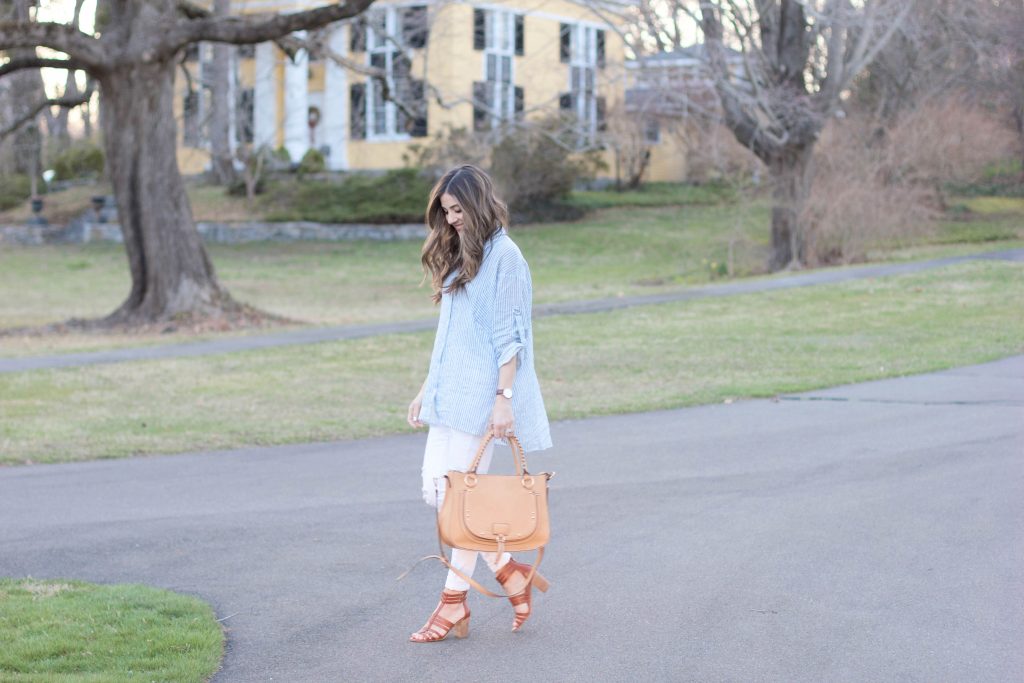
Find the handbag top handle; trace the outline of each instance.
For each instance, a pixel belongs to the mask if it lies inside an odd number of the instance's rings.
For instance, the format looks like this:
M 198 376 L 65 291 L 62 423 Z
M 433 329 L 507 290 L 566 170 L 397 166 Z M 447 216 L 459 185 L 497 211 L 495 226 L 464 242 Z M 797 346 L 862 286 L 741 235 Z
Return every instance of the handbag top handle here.
M 525 474 L 529 474 L 527 468 L 525 454 L 519 441 L 514 435 L 508 435 L 506 438 L 512 448 L 513 456 L 515 460 L 517 475 L 521 477 Z M 467 472 L 475 474 L 487 445 L 492 440 L 493 436 L 490 432 L 483 437 L 476 454 Z

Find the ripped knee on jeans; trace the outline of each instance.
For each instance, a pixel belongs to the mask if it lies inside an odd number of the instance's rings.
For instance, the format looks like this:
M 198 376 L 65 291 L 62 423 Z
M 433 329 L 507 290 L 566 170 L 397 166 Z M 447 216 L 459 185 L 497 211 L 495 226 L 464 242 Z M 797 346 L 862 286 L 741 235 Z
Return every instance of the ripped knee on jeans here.
M 422 491 L 424 500 L 428 506 L 438 508 L 443 504 L 444 496 L 444 483 L 443 478 L 441 480 L 437 479 L 433 480 L 434 484 L 433 488 L 424 487 Z

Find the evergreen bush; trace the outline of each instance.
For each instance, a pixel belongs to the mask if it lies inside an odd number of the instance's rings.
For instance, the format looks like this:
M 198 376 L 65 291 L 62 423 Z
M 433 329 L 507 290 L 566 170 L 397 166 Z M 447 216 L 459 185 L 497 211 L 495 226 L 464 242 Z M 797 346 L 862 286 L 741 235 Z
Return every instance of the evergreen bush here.
M 28 174 L 11 174 L 9 175 L 0 175 L 0 210 L 6 210 L 18 206 L 26 201 L 30 197 L 31 191 L 31 183 Z
M 419 222 L 423 220 L 426 204 L 434 181 L 416 169 L 407 168 L 389 171 L 381 175 L 351 174 L 340 181 L 312 180 L 300 183 L 278 183 L 271 192 L 278 207 L 267 212 L 270 221 L 288 221 L 299 220 L 329 223 L 386 223 Z
M 54 179 L 59 181 L 81 178 L 101 178 L 104 169 L 105 159 L 104 153 L 100 146 L 90 141 L 81 141 L 74 144 L 54 158 L 52 167 L 55 172 Z
M 318 149 L 310 148 L 303 156 L 296 170 L 297 174 L 301 177 L 312 174 L 321 173 L 326 169 L 326 161 L 323 154 Z

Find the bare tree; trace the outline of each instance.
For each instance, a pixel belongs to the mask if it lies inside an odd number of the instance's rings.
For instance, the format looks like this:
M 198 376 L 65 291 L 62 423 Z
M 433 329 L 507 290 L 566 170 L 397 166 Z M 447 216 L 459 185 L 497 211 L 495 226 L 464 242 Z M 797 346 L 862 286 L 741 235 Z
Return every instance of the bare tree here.
M 1003 17 L 994 16 L 1001 4 L 993 0 L 966 2 L 958 0 L 932 0 L 915 4 L 890 40 L 880 51 L 872 63 L 854 83 L 853 91 L 855 104 L 870 111 L 883 128 L 893 121 L 901 111 L 953 96 L 962 97 L 982 82 L 990 80 L 994 65 L 992 61 L 1000 42 L 998 24 Z
M 42 137 L 38 121 L 42 108 L 35 106 L 38 101 L 45 99 L 45 95 L 41 75 L 38 71 L 18 73 L 12 72 L 9 107 L 3 129 L 13 133 L 12 145 L 14 150 L 12 168 L 14 172 L 29 175 L 32 183 L 32 193 L 36 195 L 36 186 L 41 166 Z M 0 20 L 26 21 L 30 17 L 30 9 L 35 5 L 35 0 L 0 0 Z M 34 57 L 34 51 L 27 49 L 9 51 L 9 61 L 16 62 Z
M 772 217 L 772 270 L 806 264 L 805 229 L 801 216 L 810 181 L 810 162 L 815 142 L 827 120 L 838 111 L 842 94 L 892 37 L 914 4 L 914 0 L 864 0 L 856 5 L 850 0 L 700 0 L 700 27 L 705 41 L 710 70 L 723 108 L 725 122 L 737 138 L 768 166 L 775 184 Z M 743 56 L 743 74 L 736 74 L 725 57 L 727 41 L 738 46 Z
M 601 138 L 613 153 L 616 189 L 635 189 L 639 187 L 650 162 L 652 144 L 647 140 L 648 127 L 658 120 L 651 114 L 647 114 L 642 108 L 638 110 L 627 109 L 625 102 L 616 105 L 608 113 L 607 129 Z
M 916 4 L 894 36 L 854 85 L 852 103 L 875 119 L 873 139 L 878 145 L 902 112 L 923 107 L 943 107 L 948 101 L 964 101 L 1002 112 L 1011 121 L 1019 139 L 1020 154 L 1024 155 L 1024 3 L 1004 0 L 977 0 L 970 2 L 955 0 L 934 0 Z
M 70 25 L 22 19 L 0 23 L 0 50 L 31 49 L 33 54 L 8 67 L 6 73 L 54 65 L 52 61 L 34 57 L 34 48 L 46 47 L 69 55 L 62 68 L 87 70 L 101 88 L 100 115 L 108 169 L 115 192 L 132 281 L 131 291 L 121 306 L 104 320 L 104 324 L 135 324 L 170 319 L 180 316 L 210 316 L 245 311 L 221 286 L 193 222 L 192 213 L 176 161 L 176 123 L 173 115 L 174 79 L 177 56 L 187 46 L 201 41 L 237 44 L 252 44 L 277 39 L 296 31 L 313 29 L 360 14 L 373 0 L 349 0 L 295 13 L 254 16 L 215 16 L 186 0 L 102 0 L 98 9 L 97 35 L 89 35 Z
M 990 59 L 986 61 L 982 74 L 988 77 L 980 79 L 980 83 L 995 101 L 1006 107 L 1010 113 L 1018 139 L 1018 154 L 1022 164 L 1020 177 L 1024 183 L 1024 3 L 1007 0 L 988 0 L 986 7 L 987 24 L 991 29 L 993 48 Z
M 62 150 L 70 146 L 71 138 L 69 124 L 69 114 L 73 108 L 67 107 L 60 107 L 55 115 L 47 108 L 44 112 L 47 116 L 47 122 L 49 138 L 57 143 L 58 150 Z M 65 81 L 64 96 L 70 99 L 76 99 L 80 94 L 74 70 L 68 70 Z M 75 0 L 73 15 L 71 26 L 79 27 L 84 0 Z

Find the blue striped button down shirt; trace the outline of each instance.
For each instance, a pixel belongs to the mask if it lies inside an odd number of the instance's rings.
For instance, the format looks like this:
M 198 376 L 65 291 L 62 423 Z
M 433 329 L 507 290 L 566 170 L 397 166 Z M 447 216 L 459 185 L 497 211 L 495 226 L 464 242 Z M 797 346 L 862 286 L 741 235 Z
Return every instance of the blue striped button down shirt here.
M 452 294 L 442 291 L 438 326 L 419 419 L 429 424 L 446 426 L 475 435 L 483 435 L 489 425 L 498 386 L 499 367 L 514 357 L 518 360 L 511 402 L 515 422 L 514 431 L 525 451 L 543 450 L 552 446 L 547 416 L 534 366 L 532 324 L 532 284 L 529 268 L 519 249 L 504 229 L 485 244 L 484 258 L 477 274 L 464 290 Z M 455 278 L 453 273 L 445 284 Z

